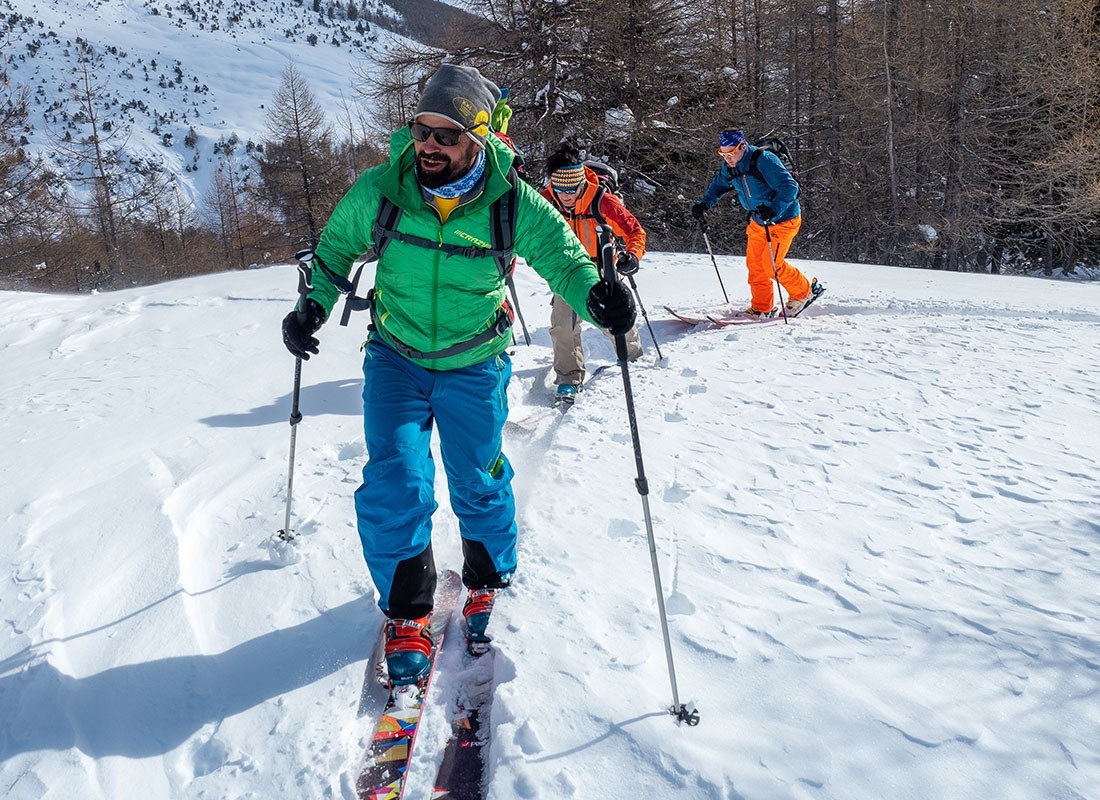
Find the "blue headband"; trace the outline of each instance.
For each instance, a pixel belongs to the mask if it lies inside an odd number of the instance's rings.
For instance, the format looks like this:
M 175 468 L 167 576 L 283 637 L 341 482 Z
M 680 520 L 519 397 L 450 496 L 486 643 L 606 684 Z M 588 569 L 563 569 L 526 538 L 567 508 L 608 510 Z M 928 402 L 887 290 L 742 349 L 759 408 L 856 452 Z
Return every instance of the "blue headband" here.
M 747 141 L 743 132 L 739 130 L 728 130 L 720 132 L 719 141 L 719 147 L 736 147 Z

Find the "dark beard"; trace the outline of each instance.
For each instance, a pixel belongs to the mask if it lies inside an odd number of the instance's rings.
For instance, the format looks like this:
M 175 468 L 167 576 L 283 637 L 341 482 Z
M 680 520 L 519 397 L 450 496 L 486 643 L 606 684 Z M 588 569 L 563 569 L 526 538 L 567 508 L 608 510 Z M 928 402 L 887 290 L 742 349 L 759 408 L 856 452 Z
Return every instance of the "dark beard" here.
M 467 173 L 472 165 L 472 161 L 461 165 L 446 156 L 442 157 L 448 162 L 445 168 L 438 172 L 428 173 L 422 170 L 420 166 L 422 155 L 416 157 L 417 173 L 417 179 L 421 186 L 432 189 L 436 189 L 457 180 Z

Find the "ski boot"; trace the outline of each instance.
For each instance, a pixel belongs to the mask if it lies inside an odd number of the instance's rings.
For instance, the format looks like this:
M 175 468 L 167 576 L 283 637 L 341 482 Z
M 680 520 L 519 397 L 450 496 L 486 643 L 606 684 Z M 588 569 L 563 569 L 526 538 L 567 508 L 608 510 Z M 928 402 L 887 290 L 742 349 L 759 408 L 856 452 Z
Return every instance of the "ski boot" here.
M 474 656 L 484 655 L 490 648 L 491 638 L 486 631 L 496 594 L 499 590 L 487 588 L 469 590 L 467 599 L 463 608 L 463 614 L 466 625 L 466 639 L 467 651 Z
M 385 655 L 390 687 L 406 686 L 418 683 L 428 674 L 433 643 L 429 629 L 430 615 L 416 619 L 391 619 L 387 621 L 385 632 Z
M 575 402 L 579 387 L 572 384 L 562 384 L 557 387 L 554 402 L 554 407 L 566 407 L 571 406 Z

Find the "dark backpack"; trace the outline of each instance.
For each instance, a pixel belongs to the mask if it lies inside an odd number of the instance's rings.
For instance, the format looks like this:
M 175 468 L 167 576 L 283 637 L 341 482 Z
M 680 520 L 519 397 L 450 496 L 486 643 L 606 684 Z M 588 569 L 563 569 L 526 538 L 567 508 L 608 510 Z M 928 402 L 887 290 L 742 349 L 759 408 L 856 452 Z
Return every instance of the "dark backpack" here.
M 591 170 L 596 176 L 598 185 L 587 214 L 574 214 L 570 212 L 567 216 L 574 218 L 592 217 L 598 224 L 603 225 L 605 221 L 600 210 L 600 206 L 605 193 L 618 194 L 618 171 L 603 162 L 591 159 L 583 161 L 583 165 Z
M 492 258 L 510 290 L 517 310 L 518 302 L 512 277 L 515 267 L 515 259 L 513 255 L 517 188 L 520 177 L 514 168 L 508 171 L 509 189 L 490 206 L 491 230 L 491 247 L 456 245 L 403 233 L 397 230 L 402 211 L 386 197 L 381 198 L 373 229 L 374 247 L 371 262 L 379 259 L 391 241 L 395 239 L 414 246 L 442 251 L 446 256 L 457 255 Z M 330 280 L 346 297 L 340 325 L 347 326 L 352 310 L 370 310 L 374 323 L 373 288 L 364 298 L 356 295 L 364 264 L 360 266 L 352 280 L 336 275 L 316 257 L 314 263 L 318 264 Z M 398 347 L 400 351 L 417 358 L 439 358 L 460 353 L 494 337 L 511 327 L 514 309 L 506 303 L 489 329 L 473 339 L 435 353 L 421 353 Z
M 769 151 L 776 155 L 785 169 L 790 173 L 799 187 L 796 196 L 801 193 L 801 184 L 799 180 L 799 175 L 789 148 L 783 140 L 777 137 L 764 137 L 754 143 L 755 150 L 750 158 L 747 171 L 763 183 L 768 183 L 758 167 L 757 162 L 762 151 Z
M 374 260 L 380 258 L 391 241 L 395 239 L 415 246 L 442 251 L 446 256 L 459 255 L 470 257 L 493 257 L 502 276 L 508 276 L 513 268 L 513 252 L 515 221 L 515 206 L 519 174 L 514 167 L 506 174 L 511 187 L 490 206 L 491 230 L 491 246 L 487 248 L 479 245 L 455 245 L 402 233 L 397 230 L 402 210 L 383 195 L 373 228 L 374 246 Z
M 589 160 L 583 161 L 583 165 L 589 168 L 596 174 L 599 185 L 612 194 L 618 194 L 619 188 L 619 179 L 618 172 L 607 164 L 597 160 Z

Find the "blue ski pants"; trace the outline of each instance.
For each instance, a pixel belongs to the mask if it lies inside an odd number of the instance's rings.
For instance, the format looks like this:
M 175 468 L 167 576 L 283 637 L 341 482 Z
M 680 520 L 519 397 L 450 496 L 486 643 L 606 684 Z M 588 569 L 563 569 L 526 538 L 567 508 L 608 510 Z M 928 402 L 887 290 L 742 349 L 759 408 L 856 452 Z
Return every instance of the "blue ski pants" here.
M 437 507 L 434 490 L 435 466 L 430 446 L 433 427 L 438 429 L 440 453 L 447 479 L 452 509 L 458 520 L 464 556 L 463 581 L 471 588 L 506 586 L 516 567 L 517 528 L 511 479 L 514 473 L 502 450 L 502 431 L 508 413 L 507 392 L 512 365 L 506 353 L 462 369 L 435 371 L 420 367 L 372 335 L 365 348 L 363 400 L 365 441 L 368 457 L 354 501 L 364 557 L 379 596 L 379 607 L 391 618 L 418 618 L 431 611 L 436 575 L 431 546 L 432 516 Z

